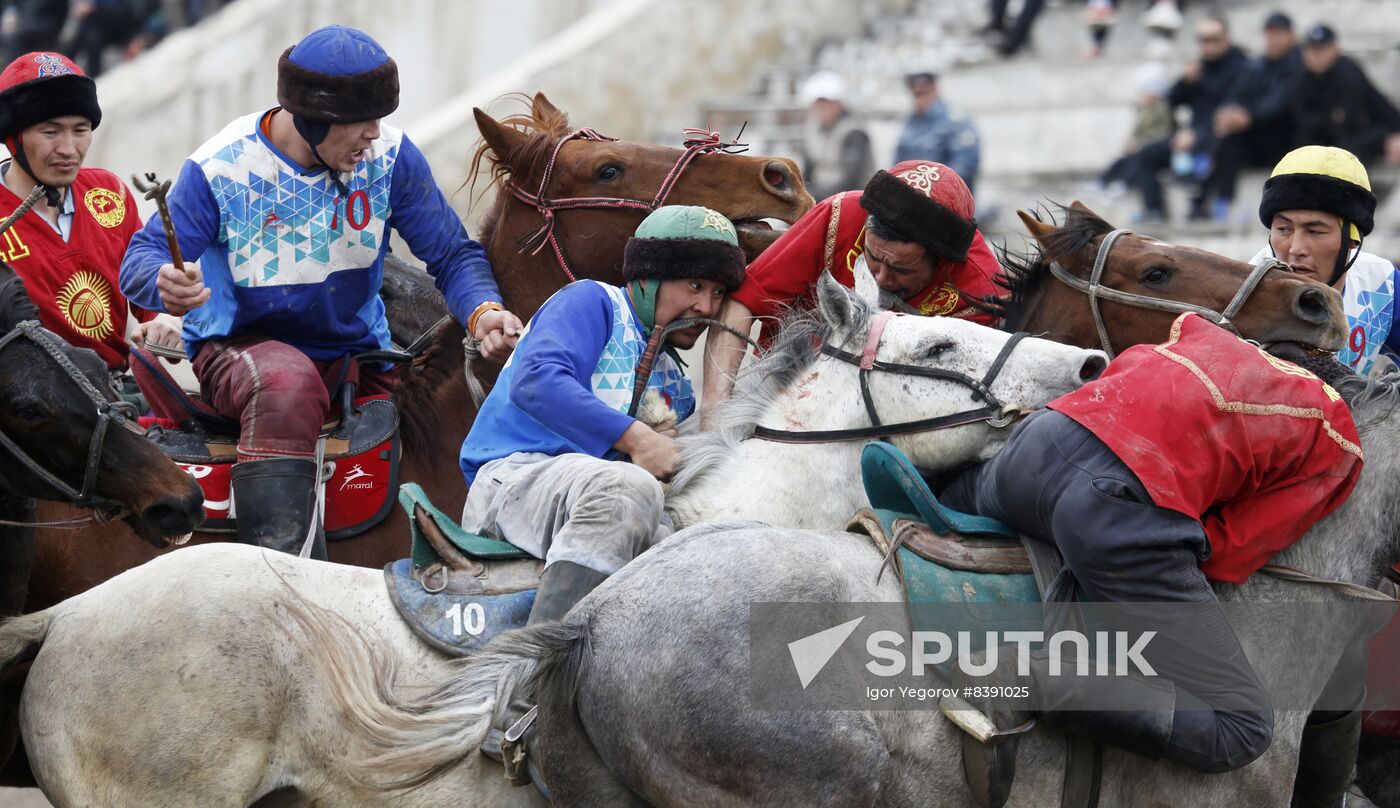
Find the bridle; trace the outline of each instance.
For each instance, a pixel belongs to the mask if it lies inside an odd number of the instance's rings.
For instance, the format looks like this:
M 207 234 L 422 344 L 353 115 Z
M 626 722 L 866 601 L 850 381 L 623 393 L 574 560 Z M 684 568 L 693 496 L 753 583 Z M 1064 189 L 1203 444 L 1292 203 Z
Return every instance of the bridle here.
M 1073 275 L 1057 261 L 1051 261 L 1049 268 L 1052 275 L 1066 285 L 1088 296 L 1090 308 L 1103 350 L 1111 360 L 1115 355 L 1099 306 L 1100 299 L 1146 309 L 1153 309 L 1176 313 L 1194 313 L 1239 334 L 1232 321 L 1266 274 L 1273 269 L 1288 271 L 1288 265 L 1273 258 L 1266 259 L 1255 265 L 1223 312 L 1188 303 L 1121 291 L 1101 285 L 1101 278 L 1112 248 L 1119 238 L 1133 232 L 1125 229 L 1116 229 L 1105 235 L 1100 244 L 1088 281 Z
M 85 508 L 101 508 L 109 511 L 77 519 L 49 523 L 0 521 L 0 525 L 26 527 L 75 527 L 86 524 L 104 522 L 124 515 L 128 512 L 122 504 L 95 495 L 100 459 L 108 430 L 111 425 L 137 430 L 129 419 L 133 416 L 130 405 L 109 400 L 64 353 L 63 344 L 36 321 L 23 321 L 0 338 L 0 350 L 20 340 L 27 340 L 38 346 L 80 388 L 97 410 L 97 421 L 88 445 L 87 457 L 81 489 L 76 489 L 45 468 L 0 429 L 0 446 L 17 460 L 21 466 L 61 493 L 72 504 Z
M 982 422 L 1001 429 L 1010 424 L 1020 412 L 1003 404 L 989 389 L 1015 348 L 1029 334 L 1021 332 L 1010 335 L 987 372 L 980 380 L 958 371 L 878 361 L 876 356 L 883 332 L 892 318 L 905 315 L 890 311 L 879 313 L 873 320 L 861 354 L 856 355 L 827 344 L 822 345 L 821 354 L 858 367 L 861 394 L 871 426 L 836 430 L 791 431 L 759 426 L 754 429 L 753 437 L 780 443 L 805 444 L 877 439 L 933 431 Z M 984 401 L 984 406 L 938 417 L 884 424 L 878 414 L 869 387 L 869 376 L 878 372 L 952 381 L 971 389 L 974 400 Z
M 684 172 L 697 157 L 713 152 L 738 153 L 747 147 L 736 140 L 725 144 L 718 133 L 703 129 L 687 128 L 683 130 L 685 151 L 679 156 L 650 201 L 617 197 L 594 196 L 584 197 L 549 198 L 547 194 L 560 151 L 566 143 L 575 140 L 610 142 L 619 139 L 600 134 L 590 128 L 581 128 L 562 138 L 555 144 L 536 191 L 532 194 L 513 179 L 505 182 L 504 188 L 516 198 L 536 209 L 544 219 L 540 227 L 518 240 L 517 247 L 521 253 L 537 254 L 548 244 L 568 282 L 578 280 L 555 234 L 556 211 L 591 208 L 636 210 L 649 213 L 664 205 L 667 199 Z

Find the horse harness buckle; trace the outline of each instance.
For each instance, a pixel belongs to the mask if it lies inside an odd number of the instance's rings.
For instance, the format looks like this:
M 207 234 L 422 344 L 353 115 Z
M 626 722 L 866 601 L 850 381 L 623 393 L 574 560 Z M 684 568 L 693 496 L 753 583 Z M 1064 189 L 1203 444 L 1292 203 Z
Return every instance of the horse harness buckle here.
M 501 743 L 502 759 L 508 781 L 514 785 L 527 785 L 530 781 L 528 766 L 528 751 L 524 736 L 534 724 L 538 713 L 538 704 L 530 708 L 526 713 L 506 730 Z

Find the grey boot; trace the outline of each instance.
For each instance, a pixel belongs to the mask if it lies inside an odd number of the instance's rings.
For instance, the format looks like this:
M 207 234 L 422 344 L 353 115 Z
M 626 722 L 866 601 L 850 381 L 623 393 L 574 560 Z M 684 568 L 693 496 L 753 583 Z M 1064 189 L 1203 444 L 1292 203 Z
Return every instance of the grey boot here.
M 237 510 L 237 537 L 240 542 L 268 548 L 294 555 L 299 554 L 313 521 L 318 470 L 314 460 L 297 457 L 276 457 L 238 462 L 231 471 L 232 488 Z M 318 525 L 311 557 L 322 560 L 327 558 L 323 526 Z
M 548 798 L 547 788 L 536 770 L 532 754 L 535 742 L 534 718 L 523 720 L 533 706 L 523 699 L 515 699 L 504 710 L 500 720 L 488 733 L 480 748 L 484 755 L 505 765 L 507 780 L 516 786 L 533 782 L 538 790 Z M 574 605 L 605 580 L 608 575 L 568 561 L 559 561 L 551 564 L 544 570 L 528 620 L 530 625 L 563 618 Z
M 548 565 L 541 576 L 539 588 L 528 619 L 528 624 L 533 625 L 541 622 L 562 619 L 572 607 L 606 579 L 608 575 L 568 561 L 558 561 Z
M 1291 804 L 1291 808 L 1336 808 L 1341 805 L 1352 780 L 1361 733 L 1362 715 L 1360 710 L 1353 710 L 1343 713 L 1313 713 L 1304 728 Z M 1346 802 L 1347 806 L 1359 806 L 1364 804 L 1353 799 Z

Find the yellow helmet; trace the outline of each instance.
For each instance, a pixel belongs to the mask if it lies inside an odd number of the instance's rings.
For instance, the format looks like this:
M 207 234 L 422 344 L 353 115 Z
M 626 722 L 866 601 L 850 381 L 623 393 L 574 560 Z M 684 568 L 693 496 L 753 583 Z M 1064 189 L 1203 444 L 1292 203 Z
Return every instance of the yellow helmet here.
M 1351 241 L 1358 242 L 1373 229 L 1376 202 L 1365 166 L 1351 152 L 1335 147 L 1309 145 L 1292 150 L 1279 161 L 1265 185 L 1260 207 L 1260 218 L 1266 228 L 1271 228 L 1274 216 L 1281 211 L 1298 209 L 1318 210 L 1337 215 L 1349 227 Z

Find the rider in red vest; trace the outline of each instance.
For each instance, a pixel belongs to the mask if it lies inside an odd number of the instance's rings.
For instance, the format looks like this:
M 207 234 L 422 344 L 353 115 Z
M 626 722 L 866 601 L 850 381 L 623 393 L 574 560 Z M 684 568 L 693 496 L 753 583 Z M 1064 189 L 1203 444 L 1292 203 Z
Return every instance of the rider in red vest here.
M 132 195 L 123 182 L 112 173 L 82 165 L 101 115 L 94 81 L 61 54 L 37 52 L 18 57 L 0 73 L 0 137 L 13 158 L 0 165 L 0 219 L 16 210 L 36 186 L 43 186 L 44 196 L 0 238 L 0 258 L 15 269 L 39 310 L 42 324 L 74 346 L 93 349 L 113 371 L 127 365 L 128 304 L 118 287 L 118 271 L 128 243 L 141 224 Z M 140 309 L 130 311 L 141 323 L 135 328 L 134 339 L 179 345 L 179 320 Z
M 1276 358 L 1193 313 L 1175 321 L 1167 343 L 1128 348 L 1097 378 L 1026 419 L 995 458 L 959 476 L 942 495 L 947 506 L 1000 519 L 1033 540 L 1054 545 L 1090 602 L 1167 604 L 1190 615 L 1186 625 L 1156 611 L 1152 627 L 1162 629 L 1143 653 L 1157 677 L 1117 677 L 1088 686 L 1073 676 L 1049 675 L 1045 657 L 1031 656 L 1032 694 L 1058 724 L 1084 735 L 1153 758 L 1163 758 L 1204 772 L 1227 772 L 1250 763 L 1270 746 L 1273 728 L 1270 698 L 1247 660 L 1209 582 L 1241 583 L 1345 500 L 1362 470 L 1362 450 L 1349 410 L 1335 391 L 1307 370 Z M 1297 784 L 1293 806 L 1334 806 L 1350 781 L 1359 715 L 1351 711 L 1336 721 L 1310 723 L 1303 746 L 1326 759 L 1309 760 L 1310 778 Z M 987 773 L 1014 761 L 1014 745 L 964 747 L 970 783 L 985 783 L 995 795 L 998 778 Z M 1004 702 L 988 705 L 988 715 L 1006 730 L 1027 720 Z M 1132 707 L 1104 708 L 1111 691 Z
M 766 344 L 775 335 L 775 318 L 792 305 L 812 306 L 816 281 L 826 269 L 841 283 L 852 288 L 858 265 L 867 267 L 880 287 L 882 307 L 913 314 L 959 317 L 994 326 L 998 316 L 975 304 L 1006 294 L 997 281 L 1004 272 L 976 226 L 974 199 L 965 182 L 948 166 L 927 160 L 909 160 L 875 174 L 863 191 L 850 191 L 831 196 L 806 214 L 749 266 L 745 282 L 729 299 L 719 318 L 747 335 L 756 319 L 763 318 L 762 341 Z M 709 335 L 705 356 L 705 382 L 702 406 L 706 410 L 728 397 L 746 347 L 734 336 L 717 330 Z

